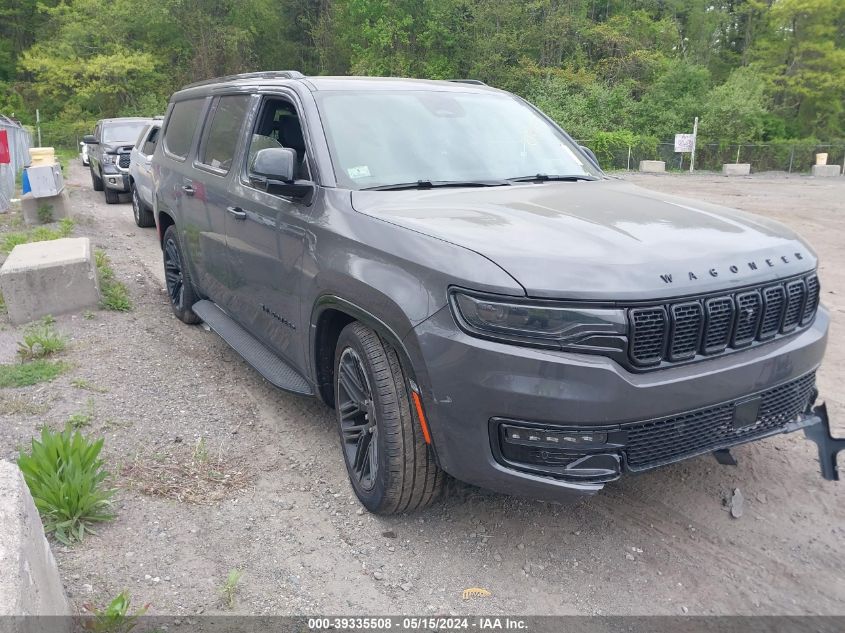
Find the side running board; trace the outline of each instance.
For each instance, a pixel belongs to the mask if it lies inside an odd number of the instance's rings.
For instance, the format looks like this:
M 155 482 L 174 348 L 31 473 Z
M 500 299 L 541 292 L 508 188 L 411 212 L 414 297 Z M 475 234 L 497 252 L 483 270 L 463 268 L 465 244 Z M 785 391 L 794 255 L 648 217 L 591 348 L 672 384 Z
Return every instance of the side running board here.
M 192 306 L 193 311 L 215 332 L 222 338 L 270 383 L 281 389 L 301 395 L 314 395 L 313 389 L 299 373 L 253 336 L 211 301 L 201 300 Z

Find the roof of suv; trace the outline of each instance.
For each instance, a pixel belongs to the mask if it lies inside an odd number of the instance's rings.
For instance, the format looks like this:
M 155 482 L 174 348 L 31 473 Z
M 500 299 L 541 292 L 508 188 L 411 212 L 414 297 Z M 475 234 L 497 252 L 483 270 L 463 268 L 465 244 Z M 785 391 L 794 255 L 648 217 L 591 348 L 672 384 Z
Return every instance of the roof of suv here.
M 98 123 L 105 124 L 116 122 L 135 121 L 151 121 L 155 119 L 152 117 L 116 117 L 112 118 L 99 119 Z
M 306 85 L 310 91 L 331 90 L 368 91 L 391 90 L 423 90 L 434 91 L 479 92 L 500 91 L 476 80 L 434 80 L 407 78 L 356 76 L 306 76 L 296 71 L 267 71 L 222 77 L 189 84 L 175 94 L 198 92 L 203 93 L 210 89 L 225 87 L 235 87 L 301 84 Z

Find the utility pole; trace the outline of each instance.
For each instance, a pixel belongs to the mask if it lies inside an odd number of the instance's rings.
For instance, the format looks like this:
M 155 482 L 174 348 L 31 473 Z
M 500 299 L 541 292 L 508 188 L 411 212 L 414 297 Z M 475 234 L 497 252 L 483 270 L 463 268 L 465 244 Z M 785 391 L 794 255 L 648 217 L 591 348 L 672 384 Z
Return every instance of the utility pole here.
M 699 119 L 696 116 L 694 120 L 693 135 L 693 139 L 691 155 L 690 167 L 689 172 L 692 174 L 694 170 L 695 160 L 695 154 L 697 142 L 697 132 Z
M 41 147 L 42 145 L 41 135 L 40 122 L 40 114 L 39 109 L 36 109 L 36 122 L 38 142 L 38 146 Z

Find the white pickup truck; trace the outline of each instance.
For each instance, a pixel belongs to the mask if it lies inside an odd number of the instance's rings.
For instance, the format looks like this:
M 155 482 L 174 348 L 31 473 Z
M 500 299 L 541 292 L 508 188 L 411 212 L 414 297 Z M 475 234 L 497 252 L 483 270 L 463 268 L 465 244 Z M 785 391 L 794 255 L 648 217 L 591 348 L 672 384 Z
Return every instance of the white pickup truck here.
M 153 198 L 151 160 L 158 140 L 161 127 L 161 120 L 155 120 L 148 124 L 143 130 L 131 151 L 129 172 L 131 196 L 134 218 L 138 227 L 149 227 L 154 226 L 153 207 Z

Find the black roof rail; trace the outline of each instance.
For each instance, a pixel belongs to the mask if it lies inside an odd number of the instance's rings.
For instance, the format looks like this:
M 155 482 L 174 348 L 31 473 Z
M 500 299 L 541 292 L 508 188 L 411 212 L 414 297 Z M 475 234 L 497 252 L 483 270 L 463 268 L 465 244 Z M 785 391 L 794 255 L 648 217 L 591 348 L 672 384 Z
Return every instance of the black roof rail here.
M 447 81 L 458 83 L 462 83 L 466 84 L 487 86 L 488 84 L 480 80 L 474 79 L 448 79 Z
M 186 85 L 183 89 L 192 88 L 207 85 L 241 80 L 258 79 L 301 79 L 305 77 L 301 72 L 294 70 L 282 70 L 278 71 L 263 71 L 230 75 L 196 82 Z

